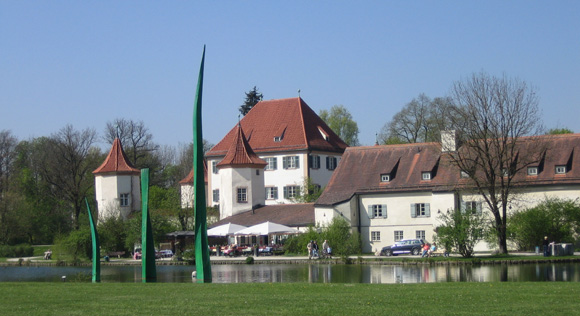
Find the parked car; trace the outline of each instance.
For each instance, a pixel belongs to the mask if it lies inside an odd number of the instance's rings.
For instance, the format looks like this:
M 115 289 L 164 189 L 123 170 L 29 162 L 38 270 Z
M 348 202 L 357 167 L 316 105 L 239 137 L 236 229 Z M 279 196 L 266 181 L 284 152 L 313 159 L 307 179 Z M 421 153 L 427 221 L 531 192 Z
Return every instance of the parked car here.
M 173 253 L 172 250 L 163 250 L 159 251 L 160 256 L 163 258 L 169 258 L 173 257 Z
M 422 245 L 426 242 L 420 239 L 403 239 L 390 246 L 383 247 L 380 254 L 384 256 L 389 256 L 402 254 L 406 254 L 419 255 L 421 252 Z

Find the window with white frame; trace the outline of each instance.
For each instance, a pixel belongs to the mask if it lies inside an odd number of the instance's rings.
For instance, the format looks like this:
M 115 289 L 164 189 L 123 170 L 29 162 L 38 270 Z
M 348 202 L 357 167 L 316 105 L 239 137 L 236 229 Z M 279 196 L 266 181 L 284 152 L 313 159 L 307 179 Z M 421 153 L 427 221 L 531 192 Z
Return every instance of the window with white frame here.
M 371 218 L 386 218 L 387 216 L 387 205 L 376 204 L 374 205 L 369 205 L 369 214 Z
M 277 170 L 277 157 L 266 157 L 265 160 L 267 163 L 265 170 Z
M 320 167 L 320 156 L 316 155 L 312 155 L 311 157 L 310 155 L 311 164 L 311 168 L 314 169 L 319 169 Z
M 338 161 L 336 157 L 333 157 L 329 156 L 327 157 L 326 158 L 326 167 L 328 170 L 332 170 L 336 169 L 337 165 L 337 161 Z
M 533 175 L 537 175 L 538 173 L 538 167 L 528 167 L 527 170 L 527 174 L 533 176 Z
M 460 173 L 460 177 L 463 178 L 469 178 L 469 174 L 465 171 L 461 170 Z
M 129 194 L 127 193 L 121 193 L 119 197 L 120 205 L 121 207 L 125 207 L 129 206 Z
M 214 174 L 218 174 L 218 170 L 217 165 L 218 161 L 212 161 L 212 173 Z
M 411 217 L 415 218 L 418 217 L 430 217 L 430 204 L 428 203 L 415 203 L 411 204 Z
M 508 177 L 510 175 L 509 170 L 510 169 L 504 168 L 503 168 L 501 172 L 503 178 L 504 177 Z
M 219 202 L 219 189 L 216 189 L 212 191 L 213 202 Z
M 426 238 L 425 231 L 423 230 L 417 230 L 416 233 L 416 239 L 418 239 L 425 240 Z
M 273 200 L 278 198 L 278 188 L 276 187 L 266 187 L 266 199 L 271 200 Z
M 372 242 L 379 241 L 381 240 L 380 235 L 380 231 L 371 231 L 371 240 Z
M 237 191 L 237 202 L 240 203 L 245 203 L 248 201 L 247 198 L 247 188 L 238 188 Z
M 403 239 L 403 231 L 394 231 L 394 238 L 395 242 L 399 241 Z
M 431 180 L 431 172 L 422 172 L 422 180 Z
M 299 168 L 299 156 L 287 156 L 283 157 L 283 169 L 295 169 Z
M 555 173 L 558 174 L 565 174 L 567 170 L 565 165 L 560 165 L 555 167 Z
M 389 182 L 390 180 L 390 174 L 381 174 L 381 182 Z
M 299 196 L 300 192 L 300 186 L 285 186 L 284 189 L 284 198 L 287 199 L 291 199 L 296 197 Z

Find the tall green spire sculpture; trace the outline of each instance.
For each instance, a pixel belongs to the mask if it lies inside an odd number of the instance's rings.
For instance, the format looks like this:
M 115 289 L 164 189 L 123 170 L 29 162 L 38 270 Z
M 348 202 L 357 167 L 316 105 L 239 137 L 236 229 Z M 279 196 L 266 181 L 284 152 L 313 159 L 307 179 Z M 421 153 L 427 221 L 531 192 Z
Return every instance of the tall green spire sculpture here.
M 141 169 L 141 186 L 142 208 L 142 282 L 144 283 L 157 281 L 156 280 L 155 251 L 152 228 L 149 214 L 148 205 L 149 183 L 149 169 Z
M 211 282 L 212 278 L 211 273 L 211 267 L 209 255 L 207 232 L 206 205 L 204 176 L 203 157 L 202 117 L 202 98 L 205 48 L 204 44 L 201 64 L 199 73 L 193 117 L 193 148 L 194 192 L 195 222 L 195 254 L 197 281 L 199 283 Z
M 88 213 L 90 225 L 92 241 L 92 282 L 97 283 L 101 281 L 100 264 L 100 247 L 98 235 L 95 223 L 94 224 L 93 218 L 88 201 L 85 197 L 86 206 Z

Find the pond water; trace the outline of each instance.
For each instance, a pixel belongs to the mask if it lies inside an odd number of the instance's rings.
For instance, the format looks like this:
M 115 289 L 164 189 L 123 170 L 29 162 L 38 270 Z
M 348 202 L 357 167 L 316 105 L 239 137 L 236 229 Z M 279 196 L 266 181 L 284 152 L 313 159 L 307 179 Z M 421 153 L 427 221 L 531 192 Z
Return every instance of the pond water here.
M 297 264 L 212 265 L 212 283 L 288 283 L 299 282 L 322 283 L 419 283 L 442 282 L 496 282 L 557 281 L 580 282 L 580 263 L 544 263 L 543 264 L 493 265 L 470 266 L 444 265 L 431 266 L 427 265 L 379 265 Z M 18 282 L 22 281 L 43 282 L 61 282 L 64 275 L 68 281 L 90 281 L 91 267 L 31 267 L 0 267 L 0 282 Z M 141 282 L 141 266 L 101 266 L 101 282 L 107 283 L 116 282 Z M 170 283 L 183 283 L 196 282 L 191 276 L 194 266 L 157 266 L 157 282 Z

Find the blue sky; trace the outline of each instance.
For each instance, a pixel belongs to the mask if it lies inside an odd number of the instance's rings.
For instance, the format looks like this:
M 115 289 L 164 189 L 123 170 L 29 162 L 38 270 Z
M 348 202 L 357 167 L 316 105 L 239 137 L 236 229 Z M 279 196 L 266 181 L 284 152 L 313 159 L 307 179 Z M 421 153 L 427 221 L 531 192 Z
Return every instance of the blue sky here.
M 349 110 L 360 129 L 359 140 L 366 145 L 374 144 L 376 133 L 407 103 L 422 92 L 433 98 L 447 95 L 452 83 L 475 72 L 484 71 L 492 75 L 516 77 L 534 86 L 538 93 L 546 128 L 566 127 L 580 133 L 580 1 L 184 1 L 0 1 L 0 130 L 9 130 L 20 139 L 50 135 L 70 123 L 77 129 L 92 128 L 102 135 L 107 122 L 122 118 L 143 121 L 154 135 L 154 141 L 163 145 L 184 144 L 192 140 L 192 111 L 203 44 L 207 45 L 203 100 L 203 136 L 212 143 L 217 143 L 238 120 L 238 109 L 248 91 L 255 85 L 269 99 L 296 97 L 300 88 L 302 98 L 317 112 L 341 104 Z

